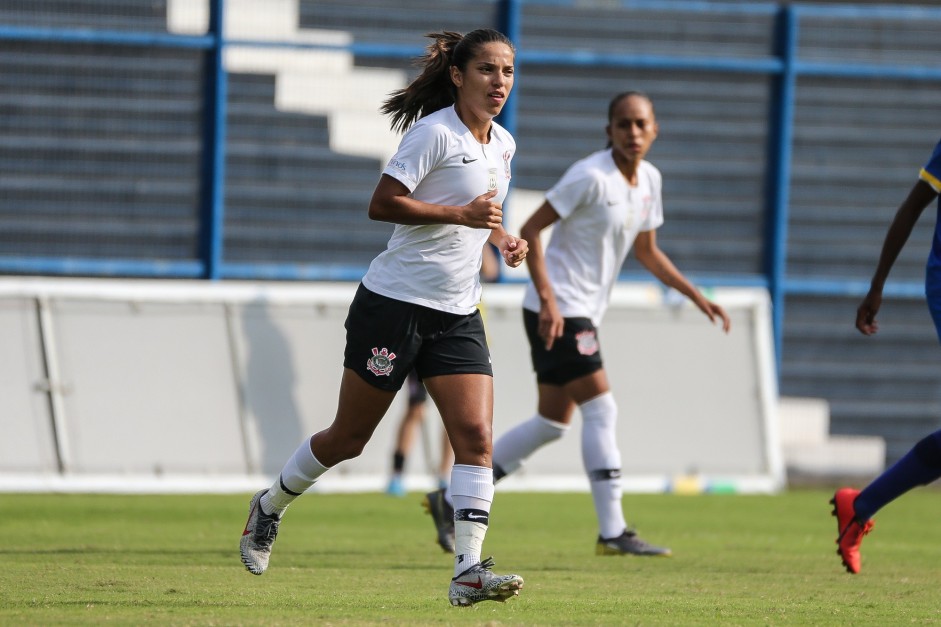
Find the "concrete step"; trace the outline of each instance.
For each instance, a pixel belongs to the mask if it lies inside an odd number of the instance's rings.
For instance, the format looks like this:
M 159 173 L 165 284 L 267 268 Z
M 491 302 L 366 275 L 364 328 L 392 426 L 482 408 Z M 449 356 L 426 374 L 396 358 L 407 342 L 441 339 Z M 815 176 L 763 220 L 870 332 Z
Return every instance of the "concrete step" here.
M 786 469 L 789 475 L 827 477 L 864 476 L 873 477 L 881 473 L 885 466 L 886 448 L 885 438 L 873 436 L 834 436 L 829 434 L 830 412 L 829 404 L 825 399 L 797 397 L 781 397 L 779 401 L 779 414 L 780 436 Z

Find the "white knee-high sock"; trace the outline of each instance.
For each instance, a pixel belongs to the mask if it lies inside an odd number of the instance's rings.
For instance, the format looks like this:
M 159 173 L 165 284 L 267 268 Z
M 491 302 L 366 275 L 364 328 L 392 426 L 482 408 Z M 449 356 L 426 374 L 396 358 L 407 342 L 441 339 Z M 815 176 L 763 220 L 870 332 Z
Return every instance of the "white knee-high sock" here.
M 490 468 L 459 464 L 455 464 L 452 469 L 449 492 L 450 490 L 455 514 L 455 554 L 454 577 L 481 561 L 482 544 L 489 524 L 489 516 L 494 494 L 493 474 Z
M 530 455 L 544 445 L 561 438 L 568 432 L 569 425 L 556 422 L 548 419 L 538 413 L 529 419 L 520 423 L 502 435 L 494 442 L 492 455 L 495 481 L 516 471 Z
M 309 437 L 298 448 L 285 465 L 278 478 L 260 500 L 262 511 L 280 516 L 288 506 L 293 501 L 317 481 L 317 479 L 329 469 L 317 460 L 311 449 L 311 441 Z
M 582 454 L 584 466 L 589 479 L 599 525 L 599 532 L 602 537 L 608 538 L 619 536 L 626 528 L 621 502 L 622 495 L 621 472 L 621 458 L 616 439 L 617 405 L 611 392 L 607 392 L 580 405 L 583 420 L 582 443 Z

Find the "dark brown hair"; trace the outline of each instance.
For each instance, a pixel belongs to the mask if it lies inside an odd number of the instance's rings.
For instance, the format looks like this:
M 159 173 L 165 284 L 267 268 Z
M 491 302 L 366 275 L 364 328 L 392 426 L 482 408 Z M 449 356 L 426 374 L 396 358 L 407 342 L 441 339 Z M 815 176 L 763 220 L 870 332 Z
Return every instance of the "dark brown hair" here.
M 655 114 L 653 103 L 650 97 L 645 92 L 635 90 L 622 92 L 614 96 L 609 103 L 608 110 L 608 118 L 609 125 L 612 120 L 615 109 L 620 102 L 625 99 L 634 96 L 641 98 L 647 101 L 651 108 L 651 112 Z M 612 147 L 612 143 L 609 139 L 606 146 L 608 148 Z
M 404 132 L 417 120 L 429 114 L 454 104 L 456 97 L 456 89 L 450 77 L 450 67 L 454 66 L 463 72 L 469 62 L 477 53 L 481 45 L 494 42 L 506 44 L 515 53 L 514 45 L 504 34 L 492 29 L 477 29 L 464 35 L 451 31 L 427 34 L 433 41 L 427 48 L 424 56 L 416 60 L 416 65 L 423 67 L 422 73 L 406 87 L 392 92 L 379 111 L 391 116 L 391 126 L 394 131 Z
M 651 98 L 645 93 L 641 91 L 626 91 L 620 93 L 613 97 L 609 103 L 608 110 L 608 122 L 611 122 L 615 108 L 621 101 L 629 97 L 634 96 L 645 99 L 651 105 L 651 110 L 653 113 L 653 104 Z

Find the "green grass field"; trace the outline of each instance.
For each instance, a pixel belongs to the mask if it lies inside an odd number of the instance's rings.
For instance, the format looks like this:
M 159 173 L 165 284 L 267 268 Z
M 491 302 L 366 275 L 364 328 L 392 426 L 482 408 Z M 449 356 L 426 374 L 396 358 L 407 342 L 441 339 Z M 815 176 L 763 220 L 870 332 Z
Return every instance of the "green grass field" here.
M 595 526 L 589 494 L 522 494 L 498 492 L 484 554 L 496 557 L 496 572 L 518 572 L 527 581 L 520 597 L 505 603 L 482 603 L 470 608 L 452 608 L 445 598 L 453 560 L 435 546 L 432 524 L 420 506 L 419 493 L 400 499 L 379 495 L 305 495 L 288 511 L 266 575 L 252 577 L 240 564 L 237 547 L 250 495 L 227 496 L 0 495 L 0 557 L 0 624 L 245 625 L 523 625 L 864 624 L 941 623 L 941 493 L 922 488 L 880 512 L 874 532 L 864 541 L 863 572 L 855 576 L 844 572 L 835 553 L 835 523 L 830 513 L 827 490 L 796 490 L 779 496 L 681 495 L 627 495 L 624 510 L 646 539 L 672 547 L 673 558 L 598 557 L 593 554 Z

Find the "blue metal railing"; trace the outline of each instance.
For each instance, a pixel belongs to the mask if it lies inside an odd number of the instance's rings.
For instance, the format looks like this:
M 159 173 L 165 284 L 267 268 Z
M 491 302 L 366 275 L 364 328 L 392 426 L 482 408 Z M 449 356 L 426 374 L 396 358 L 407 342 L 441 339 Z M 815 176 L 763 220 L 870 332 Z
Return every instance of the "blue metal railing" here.
M 769 116 L 769 153 L 763 274 L 759 276 L 694 276 L 703 285 L 739 284 L 767 286 L 772 297 L 776 353 L 780 359 L 785 296 L 795 294 L 830 294 L 860 297 L 869 287 L 865 281 L 789 279 L 786 268 L 793 125 L 798 77 L 821 76 L 892 79 L 941 82 L 941 67 L 879 63 L 835 63 L 801 60 L 799 38 L 801 21 L 808 18 L 852 20 L 873 18 L 906 21 L 929 21 L 941 27 L 941 8 L 878 6 L 856 7 L 766 3 L 740 4 L 688 1 L 622 0 L 624 8 L 663 11 L 769 15 L 775 20 L 775 47 L 766 58 L 707 58 L 678 55 L 622 54 L 587 51 L 520 50 L 516 61 L 522 66 L 544 64 L 579 66 L 702 71 L 767 75 L 773 79 L 773 109 Z M 117 275 L 127 276 L 329 280 L 357 280 L 365 268 L 346 266 L 310 266 L 290 264 L 250 264 L 226 262 L 223 246 L 227 77 L 222 61 L 225 46 L 277 46 L 343 50 L 359 57 L 412 58 L 422 53 L 422 47 L 355 42 L 345 45 L 280 43 L 268 41 L 226 40 L 222 32 L 224 0 L 211 0 L 208 33 L 195 36 L 121 32 L 104 30 L 15 27 L 0 25 L 0 40 L 65 42 L 198 49 L 206 54 L 200 240 L 199 259 L 175 262 L 22 257 L 0 257 L 0 272 L 48 274 Z M 515 42 L 521 39 L 523 8 L 530 0 L 499 0 L 497 25 Z M 922 284 L 894 284 L 887 287 L 887 293 L 916 297 L 922 295 Z M 517 127 L 515 94 L 505 108 L 499 121 L 512 131 Z M 573 0 L 554 0 L 558 5 L 571 5 Z
M 769 133 L 769 178 L 767 206 L 768 214 L 764 264 L 772 306 L 772 327 L 775 331 L 774 336 L 777 367 L 780 372 L 783 338 L 783 330 L 786 272 L 787 240 L 794 106 L 796 87 L 796 61 L 798 34 L 797 15 L 792 7 L 784 7 L 778 15 L 776 25 L 776 51 L 782 62 L 781 72 L 777 75 L 773 88 L 774 92 Z
M 224 45 L 218 45 L 211 48 L 206 55 L 203 158 L 200 236 L 200 253 L 204 267 L 204 278 L 219 279 L 223 257 L 223 243 L 225 162 L 227 78 L 223 60 Z M 209 32 L 215 40 L 221 42 L 224 25 L 224 0 L 209 0 Z

